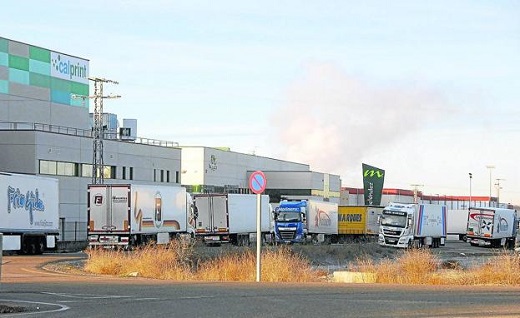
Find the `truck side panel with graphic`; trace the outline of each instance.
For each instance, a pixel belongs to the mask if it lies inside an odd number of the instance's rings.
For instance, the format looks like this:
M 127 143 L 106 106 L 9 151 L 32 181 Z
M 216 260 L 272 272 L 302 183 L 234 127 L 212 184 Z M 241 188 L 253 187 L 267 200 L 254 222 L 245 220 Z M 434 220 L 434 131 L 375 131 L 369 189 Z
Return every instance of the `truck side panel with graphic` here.
M 46 250 L 55 248 L 59 229 L 59 180 L 52 178 L 39 176 L 8 173 L 0 172 L 0 206 L 0 233 L 3 233 L 3 242 L 2 246 L 4 251 L 15 251 L 25 254 L 41 254 Z
M 512 209 L 496 208 L 470 208 L 468 212 L 467 225 L 467 238 L 471 245 L 477 246 L 506 247 L 512 248 L 514 245 L 518 229 L 518 224 L 517 211 Z

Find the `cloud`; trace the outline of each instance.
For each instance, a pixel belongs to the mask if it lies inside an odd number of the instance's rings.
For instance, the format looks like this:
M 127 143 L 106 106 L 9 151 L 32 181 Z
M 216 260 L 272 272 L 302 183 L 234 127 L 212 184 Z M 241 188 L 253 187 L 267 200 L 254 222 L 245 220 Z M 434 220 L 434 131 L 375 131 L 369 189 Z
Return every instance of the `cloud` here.
M 272 119 L 273 127 L 271 138 L 282 146 L 278 157 L 288 160 L 309 163 L 312 170 L 334 173 L 343 176 L 348 171 L 360 171 L 363 159 L 394 142 L 427 127 L 439 119 L 453 113 L 441 94 L 433 89 L 424 88 L 416 83 L 410 83 L 392 86 L 369 82 L 358 77 L 348 74 L 335 64 L 314 62 L 305 65 L 303 75 L 295 80 L 285 91 L 283 102 Z

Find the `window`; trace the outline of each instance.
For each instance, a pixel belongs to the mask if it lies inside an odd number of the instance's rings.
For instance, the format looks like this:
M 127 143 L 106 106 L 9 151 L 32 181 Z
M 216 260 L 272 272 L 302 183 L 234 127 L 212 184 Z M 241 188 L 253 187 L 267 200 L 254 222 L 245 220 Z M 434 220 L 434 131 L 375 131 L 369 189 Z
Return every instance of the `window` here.
M 57 175 L 68 176 L 74 176 L 76 175 L 76 171 L 75 164 L 70 162 L 57 162 Z
M 133 180 L 133 167 L 129 167 L 129 179 L 132 180 Z
M 122 178 L 123 180 L 126 179 L 126 167 L 123 166 L 122 169 Z
M 179 183 L 180 183 L 179 178 L 179 171 L 176 171 L 175 173 L 176 177 L 176 181 L 174 182 Z
M 160 172 L 160 181 L 163 182 L 164 182 L 164 170 L 161 169 Z
M 81 176 L 84 177 L 92 177 L 92 171 L 93 167 L 92 164 L 82 164 L 81 169 Z
M 40 174 L 56 175 L 57 172 L 56 163 L 57 162 L 53 161 L 40 160 L 39 165 L 40 163 L 39 171 L 40 169 Z
M 167 175 L 166 173 L 167 179 L 167 181 L 165 182 L 170 183 L 170 172 L 171 171 L 167 170 Z

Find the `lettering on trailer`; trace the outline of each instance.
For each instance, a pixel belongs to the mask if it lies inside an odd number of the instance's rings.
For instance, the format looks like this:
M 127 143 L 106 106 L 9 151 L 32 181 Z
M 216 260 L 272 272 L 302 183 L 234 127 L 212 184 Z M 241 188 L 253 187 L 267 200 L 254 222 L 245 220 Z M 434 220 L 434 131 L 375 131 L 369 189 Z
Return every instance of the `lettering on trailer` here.
M 340 214 L 339 217 L 339 221 L 342 222 L 361 222 L 362 220 L 362 214 Z
M 103 195 L 98 193 L 99 194 L 94 195 L 94 203 L 96 206 L 100 206 L 103 205 Z
M 29 211 L 30 223 L 33 226 L 34 218 L 34 211 L 45 211 L 45 205 L 43 201 L 39 197 L 39 192 L 37 187 L 34 192 L 29 190 L 25 195 L 21 193 L 20 188 L 14 188 L 9 185 L 7 190 L 8 200 L 8 204 L 7 209 L 8 213 L 11 213 L 11 208 L 15 209 L 24 208 Z
M 113 195 L 112 198 L 112 202 L 115 203 L 126 203 L 128 198 L 125 196 L 119 196 Z

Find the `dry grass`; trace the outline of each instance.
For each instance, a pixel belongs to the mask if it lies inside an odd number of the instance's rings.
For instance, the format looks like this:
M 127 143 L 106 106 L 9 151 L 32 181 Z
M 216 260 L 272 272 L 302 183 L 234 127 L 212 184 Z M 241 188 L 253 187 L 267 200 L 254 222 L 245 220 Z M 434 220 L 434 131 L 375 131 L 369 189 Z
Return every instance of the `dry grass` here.
M 377 263 L 369 258 L 362 258 L 357 260 L 349 269 L 363 272 L 376 273 L 376 283 L 409 284 L 448 285 L 520 285 L 520 255 L 506 251 L 492 258 L 483 265 L 479 265 L 466 269 L 455 267 L 455 269 L 445 269 L 443 265 L 438 259 L 429 249 L 415 249 L 413 250 L 407 250 L 394 260 L 385 259 Z
M 172 241 L 168 246 L 164 247 L 153 245 L 148 245 L 137 249 L 131 252 L 97 249 L 87 251 L 89 257 L 84 268 L 86 272 L 123 276 L 138 276 L 161 279 L 167 279 L 181 281 L 199 280 L 214 281 L 240 281 L 247 282 L 256 280 L 256 250 L 245 249 L 239 252 L 232 253 L 226 252 L 210 257 L 196 254 L 193 243 L 184 241 Z M 298 254 L 294 253 L 288 248 L 283 246 L 278 248 L 264 249 L 261 257 L 262 269 L 262 281 L 275 282 L 304 282 L 317 281 L 322 273 L 312 269 L 308 261 Z
M 172 241 L 168 246 L 154 245 L 146 245 L 130 252 L 100 249 L 95 249 L 87 250 L 88 260 L 84 267 L 85 271 L 98 274 L 105 274 L 121 276 L 138 276 L 161 279 L 186 280 L 193 277 L 191 256 L 193 252 L 193 247 L 191 243 L 185 241 L 180 240 Z
M 262 281 L 271 282 L 303 282 L 318 281 L 320 273 L 311 269 L 308 261 L 298 254 L 293 253 L 288 247 L 282 246 L 280 248 L 276 248 L 264 250 L 261 257 L 261 271 Z M 250 250 L 246 250 L 238 254 L 221 256 L 213 260 L 204 262 L 199 268 L 197 274 L 197 278 L 201 280 L 220 281 L 256 281 L 256 253 Z

